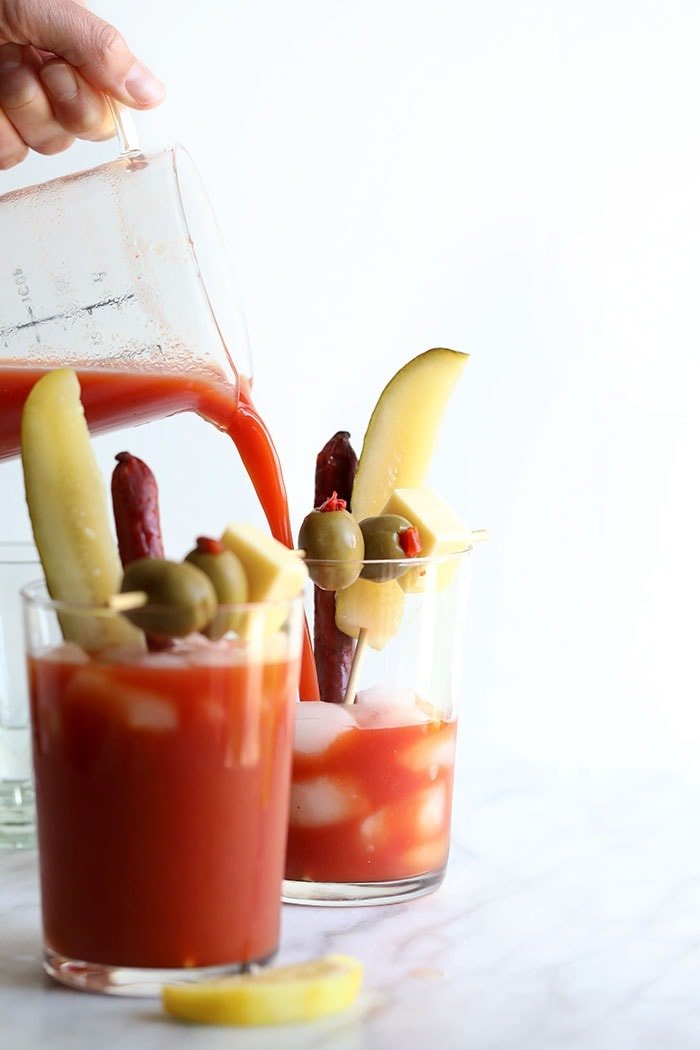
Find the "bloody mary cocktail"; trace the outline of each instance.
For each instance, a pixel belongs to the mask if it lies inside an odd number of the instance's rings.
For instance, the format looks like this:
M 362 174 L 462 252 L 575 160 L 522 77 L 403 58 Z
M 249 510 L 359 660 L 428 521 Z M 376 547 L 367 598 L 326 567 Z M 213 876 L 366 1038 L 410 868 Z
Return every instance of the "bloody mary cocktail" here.
M 352 707 L 311 702 L 297 707 L 286 877 L 293 880 L 310 880 L 323 883 L 367 883 L 408 879 L 444 868 L 448 853 L 456 729 L 456 721 L 441 721 L 415 705 L 363 702 L 362 695 Z
M 289 828 L 283 900 L 311 904 L 366 904 L 408 899 L 431 891 L 441 883 L 448 860 L 457 723 L 457 675 L 465 604 L 468 549 L 454 554 L 404 563 L 413 574 L 405 591 L 397 579 L 357 580 L 346 590 L 320 592 L 335 602 L 336 620 L 319 632 L 315 622 L 317 676 L 329 688 L 341 678 L 346 702 L 301 702 L 296 704 Z M 335 674 L 334 664 L 347 649 L 342 637 L 361 616 L 368 629 L 364 644 L 344 635 L 352 645 L 343 675 Z M 333 565 L 306 559 L 311 578 L 324 578 L 317 569 Z M 326 615 L 315 591 L 314 614 Z M 373 570 L 385 563 L 372 562 Z
M 30 685 L 43 910 L 47 969 L 60 980 L 84 968 L 91 988 L 98 973 L 104 990 L 116 990 L 118 970 L 234 968 L 270 958 L 278 948 L 279 900 L 288 809 L 293 700 L 297 696 L 301 610 L 291 601 L 287 625 L 270 638 L 210 642 L 198 635 L 177 642 L 167 652 L 135 653 L 117 649 L 89 655 L 71 642 L 46 647 L 46 618 L 55 617 L 54 602 L 27 598 Z

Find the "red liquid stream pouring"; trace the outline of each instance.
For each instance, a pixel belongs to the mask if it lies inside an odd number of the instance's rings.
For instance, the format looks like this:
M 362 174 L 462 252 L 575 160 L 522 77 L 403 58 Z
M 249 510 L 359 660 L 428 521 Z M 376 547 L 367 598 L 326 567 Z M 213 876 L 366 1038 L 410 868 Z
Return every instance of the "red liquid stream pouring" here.
M 294 545 L 289 517 L 286 492 L 278 455 L 266 426 L 252 402 L 249 382 L 243 377 L 238 388 L 213 369 L 210 374 L 162 374 L 77 368 L 81 395 L 91 432 L 99 433 L 118 427 L 129 426 L 191 410 L 227 434 L 234 443 L 252 482 L 274 537 L 290 548 Z M 13 363 L 0 366 L 0 459 L 18 455 L 22 407 L 31 387 L 49 368 L 26 367 Z M 319 697 L 310 642 L 307 635 L 303 652 L 300 692 L 305 699 Z

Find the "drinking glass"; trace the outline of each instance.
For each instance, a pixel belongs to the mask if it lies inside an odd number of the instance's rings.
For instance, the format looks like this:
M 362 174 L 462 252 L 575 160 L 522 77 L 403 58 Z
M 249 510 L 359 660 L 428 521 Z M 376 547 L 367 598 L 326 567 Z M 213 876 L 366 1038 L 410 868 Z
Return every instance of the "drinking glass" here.
M 277 952 L 288 805 L 294 702 L 298 692 L 302 599 L 220 607 L 218 612 L 242 631 L 213 643 L 199 634 L 175 641 L 170 649 L 151 653 L 137 646 L 109 645 L 90 653 L 61 635 L 91 637 L 120 615 L 106 608 L 56 602 L 49 598 L 42 582 L 23 589 L 34 752 L 45 969 L 54 979 L 76 988 L 126 995 L 156 995 L 163 983 L 235 971 L 268 961 Z
M 25 656 L 22 634 L 22 614 L 20 588 L 36 577 L 39 567 L 38 555 L 32 543 L 0 542 L 0 848 L 15 849 L 32 848 L 35 844 L 35 814 Z
M 430 558 L 358 563 L 354 572 L 364 576 L 338 592 L 314 587 L 307 613 L 314 621 L 315 654 L 322 700 L 297 703 L 288 843 L 283 900 L 290 903 L 325 905 L 380 904 L 406 900 L 435 890 L 443 879 L 448 856 L 457 722 L 458 668 L 463 641 L 470 548 L 457 553 Z M 307 561 L 311 577 L 330 587 L 348 571 L 347 563 Z M 335 625 L 357 634 L 357 643 Z

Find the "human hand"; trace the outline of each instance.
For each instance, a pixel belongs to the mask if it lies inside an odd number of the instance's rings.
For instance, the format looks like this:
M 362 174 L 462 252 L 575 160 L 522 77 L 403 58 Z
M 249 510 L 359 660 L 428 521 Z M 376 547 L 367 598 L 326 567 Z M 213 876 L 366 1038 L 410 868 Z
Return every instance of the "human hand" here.
M 124 39 L 115 28 L 85 8 L 80 0 L 0 0 L 0 169 L 9 169 L 23 160 L 30 149 L 42 154 L 55 154 L 69 147 L 76 137 L 91 140 L 101 140 L 113 136 L 114 128 L 105 97 L 109 96 L 133 108 L 148 109 L 158 104 L 164 96 L 165 88 L 130 51 Z

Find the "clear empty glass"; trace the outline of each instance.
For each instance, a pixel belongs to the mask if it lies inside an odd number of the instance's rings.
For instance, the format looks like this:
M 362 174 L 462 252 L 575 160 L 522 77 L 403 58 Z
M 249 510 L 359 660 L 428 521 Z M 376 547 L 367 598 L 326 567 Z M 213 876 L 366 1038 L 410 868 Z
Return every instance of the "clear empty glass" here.
M 34 792 L 32 774 L 26 666 L 22 628 L 21 588 L 37 576 L 40 569 L 37 552 L 33 544 L 1 542 L 0 547 L 0 848 L 15 849 L 32 848 L 36 843 Z

